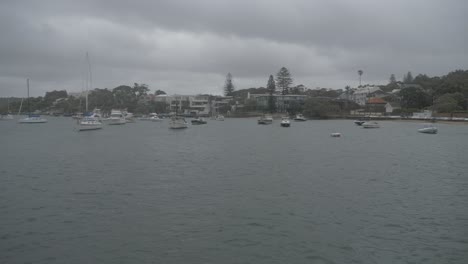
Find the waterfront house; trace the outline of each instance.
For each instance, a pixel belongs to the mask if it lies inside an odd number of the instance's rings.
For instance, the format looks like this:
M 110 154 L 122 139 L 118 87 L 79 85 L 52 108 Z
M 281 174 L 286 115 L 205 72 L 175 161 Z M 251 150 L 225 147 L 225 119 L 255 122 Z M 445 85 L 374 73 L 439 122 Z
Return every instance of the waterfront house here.
M 397 113 L 401 111 L 401 106 L 399 102 L 387 102 L 385 105 L 385 113 L 388 114 Z
M 381 115 L 386 112 L 385 106 L 387 103 L 386 101 L 381 98 L 377 97 L 372 97 L 370 98 L 369 98 L 366 104 L 366 110 L 371 114 L 377 115 Z

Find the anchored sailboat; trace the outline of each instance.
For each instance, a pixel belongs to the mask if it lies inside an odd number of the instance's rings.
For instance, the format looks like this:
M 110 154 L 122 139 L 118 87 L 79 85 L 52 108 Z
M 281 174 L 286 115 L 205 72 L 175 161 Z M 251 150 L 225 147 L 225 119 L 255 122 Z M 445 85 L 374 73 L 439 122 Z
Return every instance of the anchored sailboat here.
M 30 110 L 29 93 L 29 79 L 27 79 L 27 99 L 28 113 L 28 117 L 23 118 L 18 121 L 20 123 L 28 124 L 41 123 L 45 123 L 48 121 L 45 119 L 40 117 L 40 115 L 35 115 L 31 114 Z
M 84 117 L 80 120 L 78 122 L 78 131 L 98 130 L 103 128 L 102 123 L 99 121 L 98 116 L 96 116 L 94 112 L 92 113 L 88 113 L 88 96 L 90 85 L 92 88 L 92 76 L 88 53 L 86 53 L 86 58 L 88 66 L 88 69 L 86 81 L 86 93 L 85 98 L 86 102 L 85 106 L 86 110 Z

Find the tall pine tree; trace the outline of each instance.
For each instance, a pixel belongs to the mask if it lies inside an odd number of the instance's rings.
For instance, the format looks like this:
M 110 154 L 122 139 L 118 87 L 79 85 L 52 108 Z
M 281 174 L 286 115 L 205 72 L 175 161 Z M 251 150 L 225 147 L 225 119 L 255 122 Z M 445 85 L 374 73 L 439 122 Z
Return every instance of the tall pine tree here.
M 408 71 L 408 72 L 404 77 L 403 82 L 407 84 L 409 84 L 413 82 L 413 77 L 410 71 Z
M 289 71 L 286 67 L 282 67 L 276 76 L 276 85 L 283 95 L 287 94 L 289 93 L 289 89 L 293 82 L 291 75 Z
M 234 88 L 235 88 L 233 84 L 232 77 L 231 73 L 228 73 L 226 77 L 226 79 L 224 87 L 224 93 L 226 96 L 230 96 L 234 92 Z
M 269 94 L 268 103 L 268 109 L 270 113 L 274 113 L 276 110 L 275 100 L 273 95 L 276 89 L 275 81 L 274 80 L 273 75 L 270 75 L 267 84 L 267 89 Z

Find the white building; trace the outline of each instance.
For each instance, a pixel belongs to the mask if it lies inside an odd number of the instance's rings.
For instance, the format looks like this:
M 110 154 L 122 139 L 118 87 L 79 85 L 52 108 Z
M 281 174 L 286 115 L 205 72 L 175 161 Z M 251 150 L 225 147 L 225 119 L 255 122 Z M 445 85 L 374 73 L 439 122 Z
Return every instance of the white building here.
M 366 104 L 368 97 L 380 97 L 378 98 L 385 96 L 385 93 L 377 86 L 370 86 L 366 87 L 354 88 L 349 96 L 349 99 L 362 106 Z
M 232 100 L 232 96 L 228 96 L 226 97 L 222 96 L 200 95 L 159 95 L 154 97 L 153 101 L 158 102 L 164 102 L 168 105 L 169 111 L 173 112 L 177 112 L 191 115 L 208 115 L 213 112 L 219 112 L 220 108 L 228 104 Z

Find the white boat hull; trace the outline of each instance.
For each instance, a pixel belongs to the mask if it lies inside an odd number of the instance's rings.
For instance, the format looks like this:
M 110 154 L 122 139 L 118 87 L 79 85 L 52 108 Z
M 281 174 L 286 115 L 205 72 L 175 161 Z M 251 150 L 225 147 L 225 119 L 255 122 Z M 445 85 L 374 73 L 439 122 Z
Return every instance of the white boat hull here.
M 418 132 L 428 134 L 437 134 L 438 130 L 436 127 L 427 127 L 429 128 L 424 128 L 418 129 Z
M 6 115 L 2 115 L 0 116 L 0 120 L 13 120 L 14 118 L 12 115 L 8 114 Z
M 188 127 L 187 124 L 188 123 L 181 123 L 175 122 L 171 122 L 170 125 L 170 129 L 184 129 Z
M 101 125 L 79 125 L 78 130 L 79 131 L 98 130 L 103 128 L 103 126 Z
M 366 122 L 362 124 L 362 127 L 365 128 L 369 129 L 372 128 L 380 128 L 380 125 L 378 123 L 374 122 Z
M 125 119 L 120 118 L 114 119 L 115 118 L 111 118 L 103 120 L 107 125 L 123 125 L 127 123 Z
M 43 123 L 47 123 L 47 120 L 42 118 L 32 118 L 29 117 L 21 119 L 17 122 L 26 124 Z

